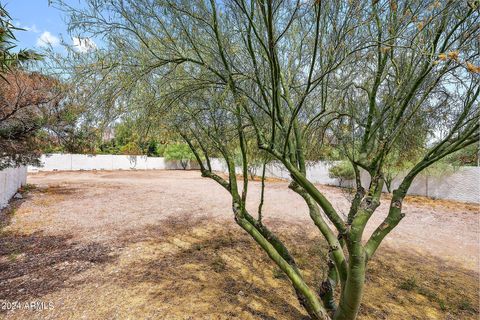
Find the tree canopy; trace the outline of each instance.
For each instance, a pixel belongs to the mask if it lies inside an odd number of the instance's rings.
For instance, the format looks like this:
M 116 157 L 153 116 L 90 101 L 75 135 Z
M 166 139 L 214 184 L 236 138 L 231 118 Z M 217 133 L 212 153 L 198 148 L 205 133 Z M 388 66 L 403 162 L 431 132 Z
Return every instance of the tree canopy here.
M 454 153 L 477 143 L 479 138 L 479 20 L 478 1 L 401 0 L 397 1 L 347 1 L 233 0 L 229 1 L 137 0 L 89 0 L 85 9 L 72 8 L 61 1 L 54 2 L 69 14 L 71 30 L 105 38 L 105 48 L 75 59 L 72 75 L 81 85 L 91 89 L 87 104 L 106 118 L 128 113 L 140 115 L 147 126 L 167 127 L 184 139 L 200 164 L 202 175 L 219 183 L 231 196 L 233 214 L 237 224 L 247 232 L 289 278 L 301 303 L 312 319 L 355 319 L 360 306 L 368 263 L 383 240 L 403 219 L 402 203 L 415 177 L 433 164 Z M 245 207 L 249 196 L 248 166 L 253 162 L 252 141 L 255 148 L 281 163 L 293 177 L 289 187 L 304 199 L 311 218 L 329 245 L 328 273 L 319 288 L 306 283 L 288 247 L 261 220 L 261 207 L 256 218 Z M 308 162 L 333 147 L 341 151 L 342 157 L 350 162 L 355 175 L 355 194 L 348 213 L 343 215 L 307 177 Z M 365 226 L 380 204 L 389 166 L 406 163 L 405 175 L 393 192 L 388 215 L 369 238 L 364 237 Z M 220 155 L 229 170 L 226 178 L 213 171 L 210 159 Z M 370 178 L 369 185 L 362 185 L 360 169 L 366 170 Z M 237 181 L 236 162 L 241 164 L 242 184 Z M 339 291 L 339 300 L 333 293 Z
M 15 31 L 23 30 L 14 26 L 10 17 L 4 6 L 0 3 L 0 170 L 6 167 L 35 163 L 40 153 L 35 135 L 44 124 L 47 117 L 51 114 L 59 102 L 58 81 L 54 78 L 35 72 L 30 72 L 23 68 L 28 61 L 37 60 L 41 56 L 30 50 L 14 51 L 16 44 Z

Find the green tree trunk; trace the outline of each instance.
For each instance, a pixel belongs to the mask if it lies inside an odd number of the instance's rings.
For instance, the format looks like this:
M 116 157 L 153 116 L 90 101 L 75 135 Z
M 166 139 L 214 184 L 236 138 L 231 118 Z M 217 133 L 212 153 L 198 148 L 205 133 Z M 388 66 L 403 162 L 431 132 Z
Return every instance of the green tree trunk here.
M 365 280 L 366 267 L 365 262 L 365 255 L 361 249 L 362 253 L 358 255 L 351 256 L 349 264 L 348 275 L 344 291 L 341 296 L 339 305 L 333 319 L 336 320 L 352 320 L 356 319 L 361 304 L 361 300 L 363 295 L 363 291 Z

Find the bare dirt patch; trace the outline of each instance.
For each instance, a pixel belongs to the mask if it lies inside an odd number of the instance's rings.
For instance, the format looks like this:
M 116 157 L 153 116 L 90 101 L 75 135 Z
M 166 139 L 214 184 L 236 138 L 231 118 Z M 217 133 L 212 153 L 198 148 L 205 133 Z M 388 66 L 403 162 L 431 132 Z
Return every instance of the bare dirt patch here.
M 37 186 L 16 209 L 8 226 L 4 227 L 0 236 L 0 301 L 30 301 L 53 302 L 54 309 L 0 311 L 0 317 L 7 319 L 300 319 L 306 317 L 298 303 L 287 279 L 245 233 L 233 223 L 228 197 L 222 189 L 210 180 L 200 178 L 198 172 L 164 171 L 142 172 L 106 172 L 38 173 L 28 179 Z M 414 200 L 406 203 L 407 217 L 370 264 L 364 303 L 360 319 L 477 319 L 479 285 L 478 262 L 478 213 L 470 207 L 439 205 L 425 205 Z M 286 188 L 286 182 L 277 182 L 268 184 L 265 209 L 266 223 L 277 231 L 290 247 L 309 283 L 318 284 L 322 278 L 326 247 L 308 217 L 306 209 L 300 198 Z M 337 188 L 320 187 L 333 200 L 338 210 L 346 210 L 347 202 Z M 373 222 L 378 223 L 385 211 L 383 207 Z M 253 212 L 257 202 L 253 196 L 250 205 Z M 251 189 L 258 189 L 258 184 L 253 184 Z

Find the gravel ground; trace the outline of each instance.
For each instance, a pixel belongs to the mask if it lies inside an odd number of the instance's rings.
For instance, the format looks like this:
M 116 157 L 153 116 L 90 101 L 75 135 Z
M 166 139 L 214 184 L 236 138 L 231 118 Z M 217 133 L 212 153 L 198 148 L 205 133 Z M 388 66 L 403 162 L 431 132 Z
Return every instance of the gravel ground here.
M 290 285 L 274 272 L 268 259 L 234 223 L 228 194 L 212 180 L 201 178 L 197 171 L 99 171 L 38 173 L 29 175 L 28 183 L 36 186 L 24 198 L 14 203 L 15 210 L 0 235 L 0 318 L 11 319 L 299 319 L 305 315 L 293 297 Z M 366 294 L 373 303 L 365 304 L 361 319 L 472 319 L 479 315 L 474 301 L 478 296 L 480 231 L 478 206 L 411 196 L 404 205 L 406 217 L 384 242 L 377 261 L 372 261 L 373 281 Z M 302 242 L 318 243 L 318 232 L 309 218 L 306 206 L 300 197 L 288 189 L 286 181 L 267 182 L 264 210 L 264 220 L 299 252 L 309 252 Z M 348 211 L 347 195 L 339 188 L 318 186 L 342 214 Z M 387 197 L 369 223 L 365 237 L 383 220 L 388 208 Z M 249 188 L 251 192 L 249 206 L 251 213 L 256 213 L 260 183 L 254 181 Z M 34 314 L 23 306 L 14 310 L 4 302 L 30 302 L 37 301 Z M 397 283 L 412 283 L 418 292 L 406 293 Z M 307 256 L 304 263 L 313 269 L 319 264 Z M 408 278 L 409 269 L 415 270 L 417 280 Z M 289 298 L 272 295 L 283 291 L 289 292 Z M 54 310 L 49 309 L 49 302 L 55 303 Z M 452 305 L 446 307 L 443 299 Z M 247 249 L 254 254 L 245 255 Z
M 166 217 L 172 216 L 191 215 L 227 219 L 228 223 L 234 224 L 230 207 L 230 199 L 227 192 L 210 179 L 202 178 L 197 171 L 144 171 L 126 172 L 65 172 L 32 174 L 28 178 L 28 182 L 56 193 L 59 199 L 59 203 L 40 209 L 38 203 L 42 201 L 41 195 L 35 195 L 33 201 L 24 204 L 26 210 L 31 209 L 43 213 L 38 215 L 39 223 L 50 218 L 52 223 L 44 224 L 43 230 L 51 234 L 63 234 L 73 232 L 75 237 L 87 238 L 91 241 L 107 240 L 117 236 L 127 229 L 135 230 L 147 225 L 157 223 Z M 467 268 L 478 271 L 479 265 L 480 239 L 480 222 L 479 207 L 460 203 L 432 200 L 420 197 L 409 198 L 404 205 L 406 216 L 395 230 L 386 238 L 385 243 L 394 249 L 404 248 L 454 261 Z M 306 206 L 301 198 L 287 187 L 287 182 L 272 182 L 267 184 L 265 196 L 264 215 L 265 219 L 278 219 L 311 224 Z M 338 188 L 323 186 L 318 186 L 340 213 L 346 214 L 348 210 L 347 194 Z M 389 199 L 385 199 L 367 226 L 365 237 L 369 236 L 387 214 Z M 252 213 L 256 213 L 260 184 L 255 182 L 250 185 L 249 209 Z M 22 223 L 19 221 L 11 227 L 21 227 Z M 37 219 L 28 215 L 28 219 Z

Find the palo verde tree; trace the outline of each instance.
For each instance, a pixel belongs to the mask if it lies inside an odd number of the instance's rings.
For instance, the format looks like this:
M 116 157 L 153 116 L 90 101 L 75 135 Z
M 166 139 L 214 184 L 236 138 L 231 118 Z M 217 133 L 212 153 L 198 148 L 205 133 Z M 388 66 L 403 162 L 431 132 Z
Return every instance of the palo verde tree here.
M 60 3 L 61 7 L 70 13 L 72 30 L 105 36 L 107 44 L 99 64 L 89 64 L 88 73 L 99 83 L 124 90 L 116 96 L 125 103 L 132 92 L 145 86 L 157 90 L 148 109 L 136 104 L 135 112 L 156 110 L 166 116 L 171 127 L 182 136 L 200 163 L 202 175 L 219 183 L 231 196 L 235 222 L 248 233 L 289 278 L 301 304 L 312 319 L 355 319 L 360 307 L 368 264 L 384 239 L 400 222 L 405 215 L 401 205 L 416 175 L 446 156 L 477 142 L 479 138 L 479 14 L 477 1 L 389 0 L 328 1 L 262 0 L 193 1 L 173 0 L 90 0 L 86 9 L 79 10 Z M 290 188 L 305 200 L 310 217 L 329 246 L 328 275 L 320 285 L 307 284 L 286 244 L 263 223 L 261 207 L 257 217 L 247 211 L 246 203 L 249 196 L 248 165 L 252 160 L 247 149 L 252 138 L 258 148 L 283 164 L 292 177 Z M 310 140 L 333 138 L 353 167 L 356 181 L 355 192 L 348 214 L 343 216 L 307 176 L 307 161 L 312 148 L 322 146 Z M 407 173 L 393 193 L 387 217 L 370 236 L 364 235 L 365 226 L 380 204 L 386 169 L 402 155 L 401 148 L 415 148 L 415 161 L 406 169 Z M 211 167 L 211 155 L 221 155 L 228 169 L 227 179 L 217 175 Z M 241 171 L 244 181 L 237 181 L 235 159 L 239 149 L 241 154 Z M 365 170 L 370 177 L 369 185 L 362 185 L 360 170 Z

